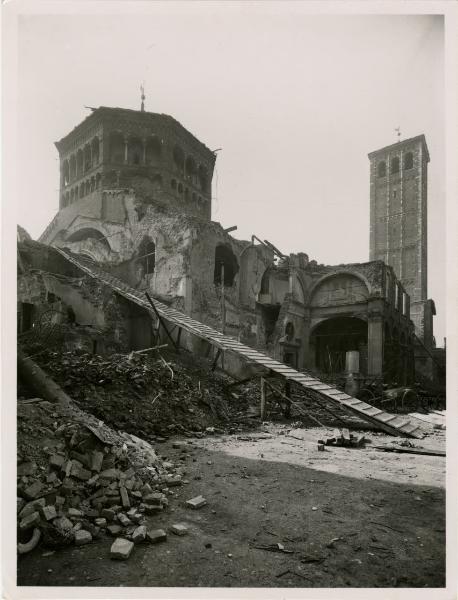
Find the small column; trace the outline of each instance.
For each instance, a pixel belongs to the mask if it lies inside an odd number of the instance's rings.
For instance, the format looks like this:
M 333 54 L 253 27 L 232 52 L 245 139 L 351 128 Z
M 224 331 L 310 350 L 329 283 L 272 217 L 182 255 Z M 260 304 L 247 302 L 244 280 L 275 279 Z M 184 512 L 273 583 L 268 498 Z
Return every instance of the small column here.
M 127 139 L 124 139 L 124 163 L 127 164 L 128 160 L 128 143 Z
M 383 317 L 381 313 L 369 313 L 368 328 L 368 375 L 375 376 L 382 376 L 383 372 Z
M 146 165 L 146 139 L 144 138 L 142 139 L 143 155 L 143 165 Z

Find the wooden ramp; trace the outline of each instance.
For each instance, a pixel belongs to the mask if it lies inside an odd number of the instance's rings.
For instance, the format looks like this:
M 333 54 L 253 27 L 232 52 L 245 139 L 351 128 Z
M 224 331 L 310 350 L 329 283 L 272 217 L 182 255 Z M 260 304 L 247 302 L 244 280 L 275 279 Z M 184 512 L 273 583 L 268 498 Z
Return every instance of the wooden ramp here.
M 250 364 L 262 366 L 272 372 L 294 382 L 306 390 L 311 390 L 324 400 L 343 407 L 363 420 L 368 422 L 391 434 L 422 438 L 423 434 L 419 424 L 402 415 L 393 415 L 351 396 L 304 373 L 298 371 L 234 339 L 215 330 L 160 302 L 155 299 L 154 304 L 158 312 L 163 319 L 179 327 L 208 342 L 223 352 L 231 352 Z M 67 251 L 54 247 L 64 258 L 76 266 L 85 273 L 109 286 L 122 296 L 149 311 L 154 311 L 143 293 L 131 287 L 124 282 L 104 271 L 94 263 L 73 255 Z

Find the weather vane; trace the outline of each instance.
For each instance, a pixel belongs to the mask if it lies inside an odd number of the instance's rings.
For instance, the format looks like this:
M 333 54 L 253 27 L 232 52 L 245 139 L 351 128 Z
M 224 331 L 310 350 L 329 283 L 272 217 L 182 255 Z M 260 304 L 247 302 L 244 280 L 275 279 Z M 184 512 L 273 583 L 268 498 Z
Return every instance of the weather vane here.
M 144 112 L 144 105 L 145 95 L 144 90 L 145 92 L 144 83 L 142 83 L 140 87 L 141 93 L 141 112 Z
M 401 140 L 401 131 L 400 126 L 399 126 L 395 128 L 396 134 L 398 138 L 398 142 L 402 141 Z

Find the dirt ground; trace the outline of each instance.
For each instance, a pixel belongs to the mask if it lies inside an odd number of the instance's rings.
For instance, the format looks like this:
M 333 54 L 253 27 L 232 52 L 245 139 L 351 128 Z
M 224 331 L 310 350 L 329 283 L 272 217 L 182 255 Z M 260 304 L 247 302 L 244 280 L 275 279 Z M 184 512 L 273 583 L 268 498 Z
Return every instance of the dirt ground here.
M 201 439 L 182 438 L 183 448 L 172 448 L 174 438 L 156 446 L 159 454 L 174 462 L 183 462 L 187 469 L 184 486 L 171 488 L 170 507 L 165 513 L 148 517 L 148 527 L 168 529 L 173 523 L 187 523 L 190 532 L 181 538 L 169 533 L 166 543 L 155 545 L 144 544 L 136 546 L 129 560 L 124 562 L 110 560 L 109 553 L 112 538 L 105 537 L 86 546 L 70 547 L 51 553 L 41 547 L 18 559 L 18 585 L 50 586 L 243 587 L 444 587 L 445 580 L 445 457 L 378 452 L 373 446 L 402 440 L 379 432 L 366 432 L 370 442 L 365 448 L 326 447 L 325 452 L 317 452 L 317 440 L 332 435 L 332 430 L 318 428 L 300 429 L 287 424 L 264 425 L 256 431 L 239 435 L 213 436 Z M 445 432 L 435 431 L 424 440 L 413 440 L 416 446 L 445 448 Z M 184 507 L 185 501 L 202 493 L 209 503 L 198 511 Z M 277 551 L 255 548 L 276 545 Z

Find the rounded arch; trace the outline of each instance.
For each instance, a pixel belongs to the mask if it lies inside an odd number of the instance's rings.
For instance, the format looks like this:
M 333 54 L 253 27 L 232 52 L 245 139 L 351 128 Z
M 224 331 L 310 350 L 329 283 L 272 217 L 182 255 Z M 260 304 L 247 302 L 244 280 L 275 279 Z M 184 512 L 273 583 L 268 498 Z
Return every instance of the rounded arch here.
M 392 174 L 396 174 L 399 173 L 400 167 L 400 160 L 398 156 L 396 156 L 391 159 L 391 161 L 390 170 Z
M 91 142 L 92 160 L 94 165 L 98 165 L 100 158 L 100 144 L 99 139 L 96 135 Z
M 145 236 L 142 240 L 138 248 L 137 264 L 141 265 L 143 275 L 148 275 L 154 273 L 155 269 L 156 257 L 156 244 L 149 236 Z
M 70 181 L 70 171 L 69 162 L 66 158 L 63 162 L 62 167 L 63 180 L 64 186 L 68 185 Z
M 191 155 L 188 155 L 185 162 L 185 174 L 187 178 L 193 182 L 194 182 L 195 179 L 197 174 L 197 167 L 196 163 L 194 159 Z
M 84 158 L 82 149 L 77 150 L 76 159 L 76 164 L 77 176 L 78 178 L 82 176 L 83 172 Z
M 75 180 L 77 171 L 76 166 L 76 158 L 75 154 L 72 154 L 70 158 L 70 180 L 73 181 Z
M 84 148 L 84 172 L 85 172 L 89 171 L 92 167 L 92 157 L 91 144 L 87 143 Z
M 413 167 L 413 153 L 411 152 L 407 152 L 404 157 L 404 168 L 405 170 L 412 169 Z
M 110 162 L 117 163 L 124 163 L 124 145 L 125 147 L 123 134 L 117 131 L 112 131 L 109 136 L 109 156 Z
M 131 136 L 128 141 L 128 163 L 135 165 L 141 165 L 143 162 L 143 146 L 141 138 Z
M 220 243 L 215 246 L 214 265 L 214 284 L 217 285 L 224 283 L 224 286 L 230 287 L 234 285 L 234 280 L 239 268 L 238 262 L 236 257 L 230 246 L 226 244 Z M 222 281 L 222 268 L 224 264 L 224 281 Z
M 347 270 L 343 270 L 341 271 L 337 271 L 327 274 L 323 276 L 314 283 L 311 287 L 309 291 L 307 299 L 307 303 L 311 304 L 314 297 L 321 286 L 330 280 L 337 278 L 341 276 L 349 278 L 353 278 L 364 284 L 363 292 L 364 290 L 365 300 L 372 292 L 372 288 L 370 283 L 366 277 L 362 274 Z
M 145 151 L 146 161 L 148 165 L 154 163 L 160 159 L 162 152 L 162 142 L 157 136 L 153 135 L 146 139 Z
M 315 358 L 315 367 L 320 371 L 331 374 L 344 373 L 346 366 L 346 353 L 350 351 L 358 351 L 360 356 L 360 370 L 364 373 L 366 368 L 365 359 L 367 352 L 368 326 L 367 321 L 358 317 L 341 316 L 322 319 L 314 325 L 310 333 L 310 346 Z
M 208 172 L 207 168 L 203 165 L 199 165 L 198 172 L 198 178 L 200 187 L 203 193 L 207 194 L 209 185 L 208 182 L 209 178 L 208 176 Z
M 173 156 L 174 162 L 176 166 L 180 172 L 184 172 L 184 168 L 185 156 L 183 149 L 179 146 L 175 144 L 173 151 Z
M 93 226 L 89 227 L 87 226 L 83 226 L 65 237 L 65 242 L 79 242 L 87 240 L 94 240 L 101 243 L 105 248 L 107 250 L 111 252 L 111 247 L 108 240 L 103 232 Z

